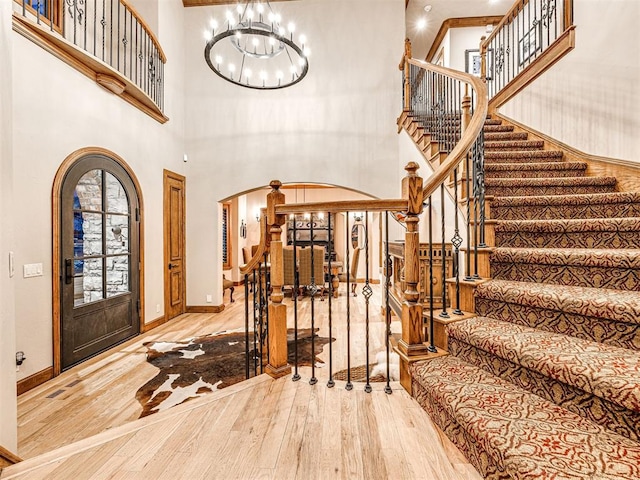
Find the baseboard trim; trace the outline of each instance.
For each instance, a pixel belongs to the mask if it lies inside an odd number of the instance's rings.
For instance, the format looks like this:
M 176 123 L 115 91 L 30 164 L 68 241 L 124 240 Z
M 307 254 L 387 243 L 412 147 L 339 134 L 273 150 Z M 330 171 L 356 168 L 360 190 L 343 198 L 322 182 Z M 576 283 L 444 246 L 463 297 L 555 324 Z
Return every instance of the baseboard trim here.
M 50 380 L 54 377 L 53 372 L 53 368 L 52 366 L 45 369 L 35 373 L 17 382 L 17 395 L 19 396 L 36 387 Z
M 222 312 L 225 308 L 224 304 L 220 305 L 214 306 L 186 306 L 186 313 L 218 313 Z
M 13 465 L 22 461 L 22 459 L 5 448 L 0 445 L 0 471 L 4 467 L 8 466 Z
M 141 333 L 145 333 L 158 327 L 162 325 L 167 322 L 167 319 L 165 315 L 162 316 L 157 318 L 147 323 L 143 324 L 141 329 Z

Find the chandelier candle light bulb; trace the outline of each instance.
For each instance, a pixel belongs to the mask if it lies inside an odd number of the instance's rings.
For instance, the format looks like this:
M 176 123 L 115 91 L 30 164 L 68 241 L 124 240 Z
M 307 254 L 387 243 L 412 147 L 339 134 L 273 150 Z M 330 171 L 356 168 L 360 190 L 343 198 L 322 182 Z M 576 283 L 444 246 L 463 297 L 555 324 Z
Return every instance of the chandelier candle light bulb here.
M 288 22 L 285 30 L 280 14 L 273 11 L 269 1 L 259 2 L 250 0 L 237 6 L 237 19 L 234 11 L 226 10 L 226 30 L 224 23 L 221 28 L 215 19 L 210 19 L 210 30 L 205 33 L 206 44 L 204 53 L 207 64 L 218 76 L 236 85 L 257 89 L 274 89 L 287 87 L 296 84 L 306 76 L 309 66 L 307 58 L 310 54 L 306 35 L 299 35 L 297 44 L 294 35 L 296 28 L 295 22 Z M 253 70 L 260 72 L 259 79 L 255 81 L 249 72 Z M 222 58 L 228 59 L 228 68 L 221 71 Z M 285 80 L 283 72 L 288 68 L 291 73 L 291 80 Z M 234 78 L 235 65 L 241 65 L 239 77 Z M 275 75 L 268 75 L 267 71 L 276 72 Z M 269 19 L 267 24 L 263 18 Z

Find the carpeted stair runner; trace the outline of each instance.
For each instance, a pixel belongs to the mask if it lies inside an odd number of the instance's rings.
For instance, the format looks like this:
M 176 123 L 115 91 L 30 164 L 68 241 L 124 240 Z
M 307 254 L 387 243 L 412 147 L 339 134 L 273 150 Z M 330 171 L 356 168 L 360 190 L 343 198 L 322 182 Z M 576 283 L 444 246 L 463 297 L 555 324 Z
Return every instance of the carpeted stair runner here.
M 475 307 L 478 315 L 563 334 L 628 349 L 640 351 L 640 292 L 612 289 L 602 289 L 493 279 L 478 286 L 475 293 Z
M 604 248 L 627 249 L 640 247 L 640 218 L 635 216 L 630 218 L 604 218 L 588 222 L 583 219 L 527 220 L 500 221 L 495 227 L 495 238 L 496 246 L 508 246 L 514 248 Z
M 580 177 L 584 176 L 587 168 L 587 164 L 583 162 L 549 162 L 527 163 L 496 163 L 485 164 L 485 179 L 492 178 L 532 178 L 555 177 Z
M 496 196 L 535 196 L 604 193 L 614 192 L 616 183 L 615 177 L 566 177 L 562 178 L 489 178 L 485 179 L 486 194 Z
M 558 404 L 589 420 L 636 441 L 640 439 L 640 379 L 640 353 L 612 346 L 484 317 L 478 317 L 449 325 L 449 352 L 456 357 L 512 382 L 522 388 Z
M 640 193 L 624 192 L 602 194 L 562 195 L 535 197 L 513 196 L 494 197 L 490 202 L 491 219 L 502 220 L 555 219 L 563 218 L 572 219 L 581 219 L 625 217 L 640 217 Z
M 413 395 L 434 420 L 467 456 L 486 479 L 561 479 L 582 480 L 589 479 L 628 480 L 640 478 L 640 444 L 613 432 L 572 412 L 454 356 L 447 356 L 412 364 Z
M 622 249 L 618 250 L 600 249 L 562 249 L 540 248 L 508 248 L 500 247 L 494 249 L 491 255 L 491 278 L 499 279 L 589 287 L 628 290 L 640 290 L 640 250 Z
M 489 249 L 491 279 L 475 287 L 475 312 L 480 316 L 448 325 L 449 356 L 412 364 L 411 369 L 413 394 L 424 408 L 486 478 L 505 479 L 640 479 L 640 193 L 616 192 L 617 178 L 588 176 L 586 162 L 564 160 L 562 151 L 544 149 L 544 141 L 529 140 L 525 134 L 495 118 L 485 122 L 485 181 L 489 223 L 494 226 L 496 247 Z
M 503 151 L 495 150 L 493 151 L 485 151 L 485 163 L 515 163 L 520 162 L 524 163 L 543 162 L 563 162 L 563 151 L 540 150 L 518 151 Z

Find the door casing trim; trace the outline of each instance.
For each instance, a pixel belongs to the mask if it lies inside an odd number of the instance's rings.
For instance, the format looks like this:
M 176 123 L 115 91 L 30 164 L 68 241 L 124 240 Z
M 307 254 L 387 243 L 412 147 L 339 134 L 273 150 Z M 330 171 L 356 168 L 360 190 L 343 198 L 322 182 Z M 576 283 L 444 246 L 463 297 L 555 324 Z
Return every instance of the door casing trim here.
M 117 154 L 107 149 L 92 146 L 79 149 L 67 156 L 58 169 L 54 178 L 52 190 L 52 316 L 53 338 L 53 376 L 58 376 L 62 372 L 61 349 L 61 292 L 60 281 L 62 270 L 60 261 L 61 207 L 61 201 L 62 187 L 67 174 L 77 160 L 92 155 L 102 155 L 108 157 L 116 162 L 127 172 L 133 183 L 138 198 L 139 214 L 139 297 L 140 303 L 139 316 L 139 331 L 143 332 L 144 322 L 144 226 L 144 212 L 142 192 L 137 177 L 127 163 Z

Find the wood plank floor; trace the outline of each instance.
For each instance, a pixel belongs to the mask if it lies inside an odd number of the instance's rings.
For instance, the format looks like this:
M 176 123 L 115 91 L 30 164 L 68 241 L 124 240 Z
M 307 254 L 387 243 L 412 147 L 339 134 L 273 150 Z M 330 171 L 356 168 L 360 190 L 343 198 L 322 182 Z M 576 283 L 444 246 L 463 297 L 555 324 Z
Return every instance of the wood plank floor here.
M 482 478 L 433 425 L 426 414 L 397 383 L 393 384 L 393 395 L 382 392 L 383 383 L 373 383 L 373 393 L 366 394 L 361 383 L 348 393 L 341 381 L 331 390 L 325 386 L 329 368 L 316 368 L 317 385 L 309 386 L 310 367 L 301 368 L 302 381 L 292 382 L 290 376 L 275 381 L 263 375 L 139 420 L 141 408 L 134 395 L 138 388 L 157 373 L 157 369 L 146 362 L 146 341 L 179 340 L 242 326 L 244 309 L 242 295 L 221 314 L 191 314 L 185 315 L 64 373 L 53 380 L 19 397 L 19 454 L 28 460 L 3 471 L 0 478 L 48 479 L 149 478 L 302 478 L 356 478 L 477 479 Z M 364 363 L 364 298 L 351 298 L 352 367 Z M 340 321 L 348 298 L 343 294 L 333 305 L 334 371 L 346 367 L 345 323 Z M 385 337 L 377 291 L 370 306 L 370 356 L 382 349 Z M 322 336 L 328 333 L 327 300 L 316 303 L 316 324 Z M 310 302 L 308 298 L 299 301 L 299 324 L 304 327 Z M 327 347 L 320 356 L 328 362 Z

